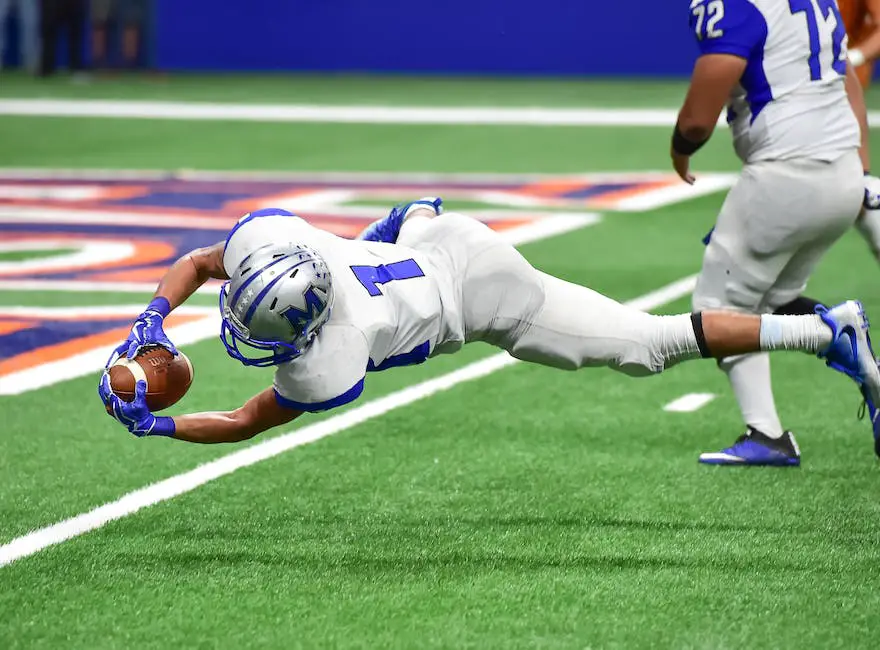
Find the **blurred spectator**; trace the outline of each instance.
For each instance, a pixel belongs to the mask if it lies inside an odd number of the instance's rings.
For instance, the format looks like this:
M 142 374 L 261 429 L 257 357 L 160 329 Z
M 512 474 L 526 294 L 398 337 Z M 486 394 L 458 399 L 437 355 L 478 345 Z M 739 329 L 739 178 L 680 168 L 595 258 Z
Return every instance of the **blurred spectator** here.
M 121 66 L 126 68 L 141 67 L 145 66 L 144 37 L 149 11 L 150 0 L 91 0 L 92 24 L 92 49 L 94 66 L 100 68 Z
M 13 5 L 17 8 L 20 55 L 19 60 L 21 65 L 31 73 L 36 72 L 39 58 L 39 0 L 0 0 L 0 70 L 3 66 L 3 56 L 5 49 L 5 25 Z
M 40 67 L 40 74 L 44 76 L 51 75 L 55 71 L 57 64 L 57 43 L 61 33 L 66 32 L 68 51 L 68 69 L 76 74 L 83 72 L 83 48 L 85 40 L 86 20 L 86 0 L 41 0 L 42 20 L 42 53 Z

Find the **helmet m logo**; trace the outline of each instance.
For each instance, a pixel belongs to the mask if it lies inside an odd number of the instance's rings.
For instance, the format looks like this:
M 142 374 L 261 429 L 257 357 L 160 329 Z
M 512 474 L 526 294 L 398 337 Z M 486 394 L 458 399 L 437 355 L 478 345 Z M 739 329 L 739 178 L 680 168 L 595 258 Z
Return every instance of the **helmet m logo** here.
M 296 332 L 300 333 L 304 332 L 308 328 L 309 324 L 317 318 L 326 306 L 326 301 L 319 296 L 315 286 L 310 286 L 303 294 L 305 309 L 301 310 L 294 306 L 289 307 L 280 314 L 287 319 Z

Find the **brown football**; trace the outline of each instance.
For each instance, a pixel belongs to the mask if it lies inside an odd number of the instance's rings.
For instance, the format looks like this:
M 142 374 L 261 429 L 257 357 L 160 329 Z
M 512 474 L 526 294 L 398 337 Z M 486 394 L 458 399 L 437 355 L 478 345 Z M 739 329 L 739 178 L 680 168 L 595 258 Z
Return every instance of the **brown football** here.
M 156 346 L 148 348 L 137 355 L 133 361 L 123 356 L 109 368 L 110 382 L 113 392 L 123 400 L 129 402 L 134 399 L 135 383 L 141 380 L 147 381 L 146 402 L 151 411 L 156 412 L 172 406 L 183 397 L 192 383 L 193 371 L 191 363 L 184 353 L 180 352 L 175 356 L 163 347 Z

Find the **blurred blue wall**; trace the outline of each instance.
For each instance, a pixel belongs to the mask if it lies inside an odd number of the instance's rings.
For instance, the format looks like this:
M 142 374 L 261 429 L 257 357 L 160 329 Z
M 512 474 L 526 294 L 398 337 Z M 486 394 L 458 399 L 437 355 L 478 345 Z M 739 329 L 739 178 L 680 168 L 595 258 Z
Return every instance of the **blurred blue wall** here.
M 342 70 L 477 73 L 612 75 L 688 75 L 697 52 L 688 26 L 688 2 L 664 0 L 185 0 L 157 0 L 155 62 L 158 68 L 192 70 Z

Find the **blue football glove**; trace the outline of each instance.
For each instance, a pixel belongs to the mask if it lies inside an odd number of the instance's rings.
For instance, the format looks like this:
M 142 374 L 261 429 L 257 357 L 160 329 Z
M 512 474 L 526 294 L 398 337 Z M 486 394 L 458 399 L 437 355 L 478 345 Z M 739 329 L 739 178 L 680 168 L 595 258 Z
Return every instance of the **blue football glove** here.
M 865 192 L 863 202 L 864 208 L 870 210 L 876 210 L 880 209 L 880 179 L 869 174 L 865 174 L 864 180 L 865 184 Z
M 428 208 L 433 209 L 436 215 L 442 214 L 443 210 L 442 206 L 443 200 L 438 197 L 423 197 L 410 203 L 399 205 L 395 208 L 403 214 L 404 218 L 410 214 L 413 210 Z
M 156 416 L 151 413 L 146 403 L 146 381 L 137 381 L 135 388 L 135 399 L 131 402 L 126 402 L 113 393 L 108 372 L 104 372 L 98 387 L 98 392 L 109 414 L 127 428 L 129 432 L 138 437 L 151 436 L 173 436 L 175 432 L 175 426 L 173 418 L 165 416 Z
M 173 354 L 177 356 L 177 350 L 163 330 L 164 319 L 170 311 L 170 306 L 167 299 L 160 297 L 154 299 L 134 323 L 127 339 L 113 351 L 110 358 L 104 366 L 108 368 L 124 354 L 130 359 L 135 358 L 146 346 L 157 345 L 164 347 Z

